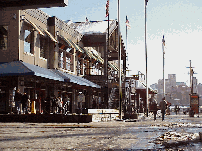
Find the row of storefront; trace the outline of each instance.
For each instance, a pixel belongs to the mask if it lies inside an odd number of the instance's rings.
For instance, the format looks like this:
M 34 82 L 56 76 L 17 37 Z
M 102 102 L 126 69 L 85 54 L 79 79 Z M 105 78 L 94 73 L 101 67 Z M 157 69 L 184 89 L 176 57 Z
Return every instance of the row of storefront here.
M 63 104 L 68 104 L 65 113 L 74 113 L 79 112 L 83 109 L 94 108 L 108 108 L 109 104 L 108 100 L 113 84 L 115 88 L 118 86 L 112 83 L 117 83 L 117 77 L 119 69 L 117 65 L 118 61 L 118 41 L 121 37 L 118 36 L 118 23 L 114 20 L 110 20 L 110 30 L 109 45 L 107 45 L 108 38 L 107 35 L 108 30 L 107 21 L 85 22 L 76 23 L 65 22 L 54 16 L 52 17 L 40 10 L 36 9 L 31 9 L 27 10 L 5 10 L 0 11 L 1 16 L 10 16 L 3 18 L 0 22 L 0 38 L 1 42 L 0 51 L 0 107 L 0 112 L 5 113 L 16 112 L 18 102 L 15 101 L 15 95 L 18 90 L 23 95 L 25 92 L 31 102 L 35 102 L 36 113 L 43 113 L 45 109 L 43 101 L 49 98 L 59 97 L 63 100 Z M 124 78 L 126 59 L 126 53 L 122 39 L 121 48 L 123 64 L 122 78 Z

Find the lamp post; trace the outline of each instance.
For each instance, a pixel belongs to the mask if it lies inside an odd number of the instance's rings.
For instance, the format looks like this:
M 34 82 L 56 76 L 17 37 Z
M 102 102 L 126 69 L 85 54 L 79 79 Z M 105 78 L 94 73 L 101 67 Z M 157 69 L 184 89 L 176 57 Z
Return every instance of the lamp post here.
M 146 8 L 148 0 L 145 0 L 145 52 L 146 66 L 146 115 L 148 118 L 149 108 L 148 95 L 148 91 L 147 76 L 147 51 L 146 36 Z

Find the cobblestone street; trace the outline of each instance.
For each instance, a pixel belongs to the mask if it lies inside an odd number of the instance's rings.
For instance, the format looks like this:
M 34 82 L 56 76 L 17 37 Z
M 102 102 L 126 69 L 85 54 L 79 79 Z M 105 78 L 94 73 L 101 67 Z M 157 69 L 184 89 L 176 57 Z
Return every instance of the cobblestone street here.
M 157 119 L 157 121 L 153 122 L 153 117 L 144 118 L 139 121 L 135 122 L 118 121 L 104 122 L 96 122 L 81 124 L 65 123 L 0 123 L 0 150 L 75 150 L 110 150 L 108 149 L 117 150 L 145 150 L 149 149 L 154 150 L 164 150 L 163 146 L 153 143 L 152 141 L 162 134 L 168 131 L 175 131 L 182 132 L 183 130 L 192 132 L 197 133 L 201 131 L 201 127 L 202 122 L 201 117 L 192 117 L 192 118 L 187 115 L 168 115 L 162 123 L 160 116 Z M 202 149 L 202 145 L 200 141 L 192 144 L 188 150 L 198 150 Z M 173 125 L 185 123 L 190 124 L 190 121 L 192 125 L 184 127 L 170 127 L 171 123 Z M 187 146 L 182 146 L 185 150 L 187 149 Z

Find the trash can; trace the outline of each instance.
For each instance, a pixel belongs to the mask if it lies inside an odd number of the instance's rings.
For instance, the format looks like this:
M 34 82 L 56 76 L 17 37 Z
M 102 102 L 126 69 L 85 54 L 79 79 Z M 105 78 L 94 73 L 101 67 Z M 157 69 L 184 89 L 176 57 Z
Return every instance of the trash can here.
M 193 110 L 189 110 L 189 115 L 190 117 L 194 117 L 194 111 Z

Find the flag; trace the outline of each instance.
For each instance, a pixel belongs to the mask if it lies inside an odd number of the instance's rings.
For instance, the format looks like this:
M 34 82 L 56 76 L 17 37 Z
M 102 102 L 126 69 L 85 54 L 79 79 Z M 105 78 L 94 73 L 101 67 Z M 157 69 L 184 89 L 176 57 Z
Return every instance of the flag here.
M 129 30 L 131 27 L 129 23 L 129 19 L 128 21 L 127 16 L 126 17 L 126 25 L 128 28 Z
M 106 7 L 106 18 L 109 14 L 109 0 L 107 0 Z
M 162 42 L 164 46 L 165 46 L 164 34 L 163 37 Z
M 165 45 L 164 34 L 163 36 L 162 43 L 164 47 Z M 165 55 L 165 51 L 163 47 L 163 52 Z
M 148 1 L 149 0 L 145 0 L 145 4 L 147 5 Z

